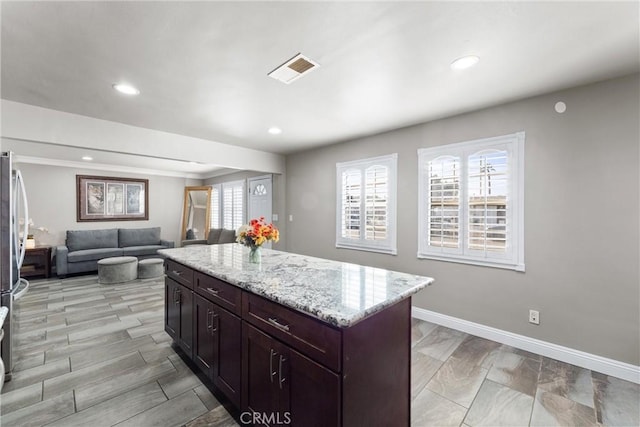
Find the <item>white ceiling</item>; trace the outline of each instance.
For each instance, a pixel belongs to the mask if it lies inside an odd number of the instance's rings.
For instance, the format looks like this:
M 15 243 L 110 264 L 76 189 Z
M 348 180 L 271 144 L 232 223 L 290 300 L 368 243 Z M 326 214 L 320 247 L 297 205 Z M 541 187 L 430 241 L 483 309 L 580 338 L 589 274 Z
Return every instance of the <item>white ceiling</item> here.
M 1 2 L 1 95 L 3 99 L 228 144 L 283 154 L 409 125 L 547 92 L 632 73 L 639 71 L 639 2 L 288 2 L 52 2 Z M 287 86 L 268 77 L 267 73 L 299 52 L 322 64 L 319 69 Z M 452 71 L 448 64 L 467 53 L 481 56 L 478 66 L 465 71 Z M 116 93 L 110 85 L 124 80 L 140 88 L 141 95 L 131 98 Z M 284 132 L 276 136 L 266 133 L 270 126 L 279 126 Z

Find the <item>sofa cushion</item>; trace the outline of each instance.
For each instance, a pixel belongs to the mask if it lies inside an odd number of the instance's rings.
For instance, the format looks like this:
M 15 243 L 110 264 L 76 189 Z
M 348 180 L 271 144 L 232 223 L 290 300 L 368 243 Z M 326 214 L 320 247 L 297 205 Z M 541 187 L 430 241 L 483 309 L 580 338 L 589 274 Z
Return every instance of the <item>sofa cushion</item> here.
M 72 263 L 88 261 L 96 261 L 104 258 L 122 256 L 123 252 L 123 249 L 115 247 L 114 248 L 87 249 L 69 252 L 67 259 L 69 263 Z
M 160 245 L 146 245 L 144 246 L 133 246 L 122 248 L 123 254 L 125 256 L 136 256 L 155 255 L 159 249 L 166 249 L 166 246 Z
M 217 242 L 221 244 L 226 243 L 232 243 L 236 241 L 236 235 L 234 230 L 230 230 L 222 229 L 221 232 L 220 236 Z
M 223 229 L 216 228 L 214 228 L 209 231 L 208 239 L 207 240 L 207 244 L 217 244 L 221 233 Z
M 69 249 L 69 252 L 88 249 L 109 248 L 118 248 L 118 229 L 102 229 L 100 230 L 73 230 L 67 231 L 66 238 L 66 245 Z
M 118 229 L 118 235 L 119 247 L 123 248 L 135 246 L 159 245 L 161 240 L 160 235 L 161 231 L 161 227 L 154 227 L 150 228 L 128 229 Z

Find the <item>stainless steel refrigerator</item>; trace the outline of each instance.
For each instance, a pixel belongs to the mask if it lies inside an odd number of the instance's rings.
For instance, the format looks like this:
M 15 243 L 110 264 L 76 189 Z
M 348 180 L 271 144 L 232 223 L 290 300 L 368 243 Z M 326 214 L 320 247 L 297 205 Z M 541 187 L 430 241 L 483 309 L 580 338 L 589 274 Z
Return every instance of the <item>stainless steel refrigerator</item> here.
M 20 270 L 25 254 L 25 248 L 22 243 L 28 235 L 28 210 L 25 187 L 20 171 L 13 169 L 12 156 L 11 152 L 0 153 L 0 306 L 7 307 L 8 311 L 3 327 L 4 337 L 0 343 L 0 353 L 5 369 L 5 380 L 10 381 L 13 368 L 13 347 L 15 322 L 14 311 L 14 303 L 28 290 L 29 282 L 20 277 Z

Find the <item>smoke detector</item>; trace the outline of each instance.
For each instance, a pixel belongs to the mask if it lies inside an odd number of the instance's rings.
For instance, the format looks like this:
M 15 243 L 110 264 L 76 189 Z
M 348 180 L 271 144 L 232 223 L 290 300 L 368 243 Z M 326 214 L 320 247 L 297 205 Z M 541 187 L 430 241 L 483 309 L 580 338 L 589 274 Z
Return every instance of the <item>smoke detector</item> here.
M 299 53 L 298 54 L 273 70 L 267 75 L 286 84 L 289 84 L 319 67 L 318 63 Z

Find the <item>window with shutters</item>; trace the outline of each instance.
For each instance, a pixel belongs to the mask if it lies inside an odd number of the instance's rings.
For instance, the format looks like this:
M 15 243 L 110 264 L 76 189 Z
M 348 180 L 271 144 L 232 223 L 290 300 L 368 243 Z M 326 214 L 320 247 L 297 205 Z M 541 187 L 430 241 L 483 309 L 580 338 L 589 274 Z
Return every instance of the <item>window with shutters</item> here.
M 223 228 L 231 230 L 235 230 L 245 223 L 244 213 L 245 205 L 245 181 L 234 181 L 212 185 L 210 225 L 211 228 Z
M 524 131 L 514 134 L 418 150 L 419 166 L 419 244 L 418 257 L 498 267 L 524 271 Z
M 386 156 L 356 161 L 340 163 L 336 164 L 337 176 L 336 247 L 365 250 L 393 254 L 397 254 L 396 243 L 396 184 L 397 154 Z

